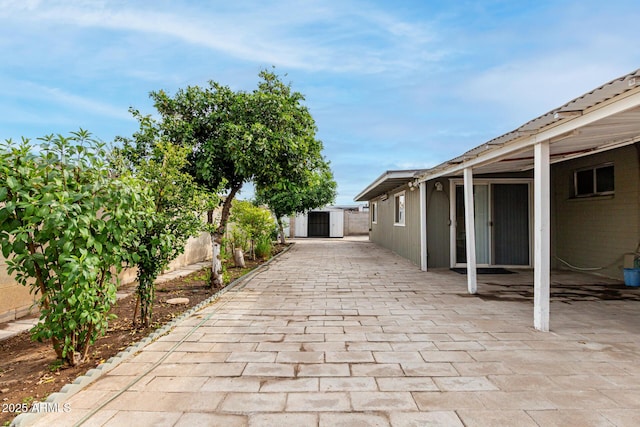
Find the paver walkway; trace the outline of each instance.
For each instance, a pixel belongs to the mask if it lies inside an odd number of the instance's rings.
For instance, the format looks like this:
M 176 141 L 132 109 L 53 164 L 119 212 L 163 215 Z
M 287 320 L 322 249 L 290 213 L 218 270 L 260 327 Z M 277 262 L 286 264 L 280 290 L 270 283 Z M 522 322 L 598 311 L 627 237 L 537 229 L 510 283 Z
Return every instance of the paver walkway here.
M 37 426 L 69 425 L 86 420 L 84 425 L 257 426 L 441 426 L 640 425 L 640 308 L 636 301 L 588 301 L 572 303 L 552 303 L 552 333 L 542 333 L 532 330 L 532 304 L 527 301 L 499 301 L 466 295 L 465 277 L 451 272 L 424 272 L 386 250 L 361 240 L 299 240 L 292 249 L 259 274 L 194 315 L 67 401 L 69 412 L 51 413 L 38 419 Z

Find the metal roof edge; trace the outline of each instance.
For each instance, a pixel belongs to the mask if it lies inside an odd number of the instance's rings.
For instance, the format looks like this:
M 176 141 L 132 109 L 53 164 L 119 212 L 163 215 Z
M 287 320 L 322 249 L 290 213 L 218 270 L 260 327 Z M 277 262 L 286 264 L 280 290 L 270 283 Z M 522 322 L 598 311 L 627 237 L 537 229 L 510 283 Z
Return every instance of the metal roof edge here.
M 419 176 L 420 172 L 421 173 L 427 170 L 425 169 L 411 169 L 407 170 L 388 170 L 381 174 L 380 176 L 354 197 L 353 201 L 358 202 L 366 201 L 369 199 L 362 199 L 366 194 L 372 191 L 386 181 L 396 178 L 396 179 L 401 178 L 400 179 L 404 178 L 409 179 Z

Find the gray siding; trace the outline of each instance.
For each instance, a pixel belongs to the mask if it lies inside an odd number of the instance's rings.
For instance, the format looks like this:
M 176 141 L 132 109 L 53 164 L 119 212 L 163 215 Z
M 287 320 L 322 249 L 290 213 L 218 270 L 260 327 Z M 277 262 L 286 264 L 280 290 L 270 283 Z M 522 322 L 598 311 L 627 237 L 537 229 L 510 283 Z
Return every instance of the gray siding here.
M 635 251 L 640 237 L 640 212 L 639 207 L 640 175 L 637 146 L 630 146 L 552 165 L 553 202 L 552 207 L 553 231 L 552 254 L 575 266 L 586 268 L 605 267 L 597 272 L 609 277 L 622 278 L 623 254 Z M 573 198 L 573 172 L 578 169 L 610 162 L 614 163 L 615 194 L 611 196 L 584 198 Z M 565 268 L 561 262 L 553 257 L 552 264 L 555 268 Z
M 640 241 L 640 144 L 621 148 L 552 165 L 551 175 L 552 179 L 551 211 L 552 215 L 551 251 L 553 268 L 567 268 L 559 259 L 581 268 L 602 268 L 594 272 L 605 276 L 623 279 L 623 255 L 635 251 Z M 408 187 L 402 187 L 390 192 L 387 201 L 373 200 L 377 202 L 377 224 L 371 224 L 370 236 L 372 241 L 391 250 L 418 265 L 420 261 L 420 218 L 419 191 L 409 191 Z M 445 268 L 450 266 L 450 203 L 449 184 L 446 178 L 436 179 L 443 184 L 443 191 L 435 191 L 435 182 L 427 182 L 427 247 L 429 268 Z M 600 165 L 613 162 L 615 175 L 615 194 L 610 196 L 583 198 L 573 198 L 573 174 L 575 170 Z M 406 189 L 405 227 L 394 226 L 394 194 Z
M 377 202 L 377 224 L 371 224 L 371 228 L 370 239 L 379 245 L 389 249 L 401 256 L 408 259 L 416 265 L 420 265 L 420 217 L 419 200 L 420 202 L 419 190 L 410 191 L 408 187 L 402 187 L 389 192 L 387 200 L 383 201 L 379 199 L 372 200 L 372 202 Z M 405 226 L 394 226 L 394 194 L 404 190 L 405 192 Z
M 370 240 L 385 247 L 410 260 L 416 265 L 420 265 L 420 221 L 419 190 L 409 191 L 407 186 L 390 192 L 387 201 L 376 199 L 369 202 L 377 202 L 377 224 L 371 224 Z M 450 209 L 449 180 L 445 179 L 427 182 L 427 240 L 428 268 L 448 268 L 450 264 Z M 394 226 L 394 194 L 406 189 L 406 222 L 405 227 Z M 443 191 L 435 191 L 435 181 L 443 183 Z

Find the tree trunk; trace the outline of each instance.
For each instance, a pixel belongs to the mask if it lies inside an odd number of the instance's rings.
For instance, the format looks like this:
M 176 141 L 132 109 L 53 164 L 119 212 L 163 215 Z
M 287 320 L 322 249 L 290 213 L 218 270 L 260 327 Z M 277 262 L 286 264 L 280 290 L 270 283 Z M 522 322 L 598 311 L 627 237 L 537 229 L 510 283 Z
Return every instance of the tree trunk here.
M 217 233 L 211 233 L 212 247 L 212 266 L 211 283 L 211 287 L 215 289 L 223 287 L 222 262 L 220 257 L 222 236 Z
M 284 245 L 286 244 L 286 238 L 285 238 L 283 222 L 281 217 L 278 217 L 277 219 L 278 231 L 279 231 L 280 243 Z
M 224 285 L 224 281 L 222 275 L 222 261 L 220 256 L 222 241 L 225 233 L 228 220 L 230 216 L 230 211 L 233 200 L 236 194 L 242 188 L 242 183 L 231 186 L 231 190 L 224 200 L 223 206 L 220 219 L 220 223 L 211 234 L 212 244 L 212 263 L 211 286 L 214 288 L 222 288 Z M 208 222 L 213 226 L 213 211 L 208 211 Z
M 141 294 L 137 293 L 136 303 L 135 305 L 133 314 L 132 319 L 132 327 L 135 328 L 137 327 L 137 318 L 138 310 L 140 306 L 140 295 Z

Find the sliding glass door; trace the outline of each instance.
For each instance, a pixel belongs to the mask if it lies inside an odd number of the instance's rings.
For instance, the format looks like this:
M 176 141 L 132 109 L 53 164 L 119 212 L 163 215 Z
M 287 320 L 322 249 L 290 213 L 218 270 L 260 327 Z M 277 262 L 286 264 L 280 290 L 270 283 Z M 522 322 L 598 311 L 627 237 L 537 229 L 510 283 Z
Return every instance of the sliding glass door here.
M 476 253 L 476 263 L 480 266 L 498 265 L 511 266 L 530 266 L 530 182 L 499 183 L 495 182 L 482 182 L 474 185 L 474 202 Z M 456 248 L 452 252 L 454 266 L 462 266 L 466 265 L 466 240 L 464 194 L 464 187 L 462 183 L 455 183 L 454 200 L 451 205 L 454 210 L 454 221 L 452 225 L 453 240 Z
M 491 245 L 490 236 L 491 232 L 490 228 L 489 193 L 489 185 L 485 184 L 474 185 L 474 199 L 475 207 L 474 211 L 475 219 L 476 259 L 476 263 L 480 265 L 490 265 L 490 251 Z M 464 189 L 463 185 L 456 185 L 456 264 L 466 264 L 466 233 L 465 224 Z

